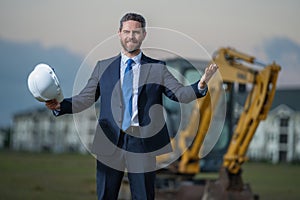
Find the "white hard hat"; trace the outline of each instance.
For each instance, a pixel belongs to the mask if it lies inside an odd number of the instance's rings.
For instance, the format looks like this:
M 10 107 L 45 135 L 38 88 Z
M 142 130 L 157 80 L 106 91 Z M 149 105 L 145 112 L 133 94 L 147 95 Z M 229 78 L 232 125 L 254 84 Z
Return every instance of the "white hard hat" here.
M 28 79 L 28 87 L 33 96 L 39 101 L 44 102 L 50 100 L 55 99 L 59 102 L 60 102 L 64 99 L 63 95 L 58 79 L 55 74 L 53 70 L 49 65 L 41 63 L 41 64 L 36 65 L 36 66 L 33 71 L 29 74 Z

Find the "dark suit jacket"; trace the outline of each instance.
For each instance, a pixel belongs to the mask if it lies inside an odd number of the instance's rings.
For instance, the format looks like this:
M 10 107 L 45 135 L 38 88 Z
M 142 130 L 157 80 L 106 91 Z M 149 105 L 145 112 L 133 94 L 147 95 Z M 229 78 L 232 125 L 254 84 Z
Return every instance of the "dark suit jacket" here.
M 140 134 L 139 139 L 143 147 L 138 149 L 132 149 L 137 153 L 147 153 L 151 152 L 155 155 L 166 153 L 171 151 L 170 139 L 163 114 L 162 102 L 163 94 L 172 100 L 186 103 L 206 95 L 207 89 L 201 94 L 198 89 L 198 82 L 188 86 L 184 86 L 176 80 L 168 70 L 164 62 L 147 57 L 143 53 L 141 61 L 138 96 L 138 116 L 140 127 Z M 98 155 L 109 155 L 114 152 L 119 139 L 120 131 L 123 115 L 123 107 L 122 92 L 120 84 L 120 69 L 121 55 L 109 59 L 98 62 L 85 88 L 77 95 L 63 100 L 61 104 L 61 109 L 58 115 L 69 113 L 74 113 L 79 112 L 91 106 L 100 98 L 100 113 L 97 127 L 92 149 L 92 152 Z

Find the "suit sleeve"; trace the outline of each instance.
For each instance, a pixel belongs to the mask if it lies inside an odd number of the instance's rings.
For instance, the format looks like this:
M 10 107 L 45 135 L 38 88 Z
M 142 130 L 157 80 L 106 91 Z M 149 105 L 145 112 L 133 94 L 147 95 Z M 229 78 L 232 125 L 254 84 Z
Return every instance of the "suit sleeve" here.
M 61 102 L 60 106 L 61 106 L 60 110 L 56 111 L 53 112 L 55 116 L 60 116 L 58 115 L 77 113 L 82 111 L 88 108 L 94 104 L 98 99 L 100 95 L 99 79 L 100 75 L 100 63 L 98 62 L 89 79 L 86 85 L 81 91 L 79 94 L 74 96 L 70 98 L 66 98 Z
M 199 90 L 198 85 L 199 81 L 198 81 L 191 85 L 187 86 L 185 86 L 179 82 L 178 81 L 169 71 L 165 65 L 163 68 L 163 72 L 164 82 L 165 92 L 164 92 L 167 97 L 175 101 L 177 101 L 183 103 L 188 103 L 198 98 L 205 96 L 208 90 L 208 88 L 207 87 L 203 89 Z

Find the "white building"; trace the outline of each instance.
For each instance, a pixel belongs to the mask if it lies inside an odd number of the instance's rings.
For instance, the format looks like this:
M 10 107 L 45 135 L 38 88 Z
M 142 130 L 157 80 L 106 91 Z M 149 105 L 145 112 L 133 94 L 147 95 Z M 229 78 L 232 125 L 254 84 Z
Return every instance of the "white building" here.
M 270 111 L 266 120 L 261 122 L 252 140 L 248 150 L 248 155 L 250 159 L 255 160 L 269 160 L 274 163 L 283 162 L 290 162 L 300 160 L 300 93 L 300 89 L 290 89 L 286 90 L 277 90 L 272 107 Z
M 80 116 L 80 120 L 74 120 L 74 115 L 67 115 L 56 117 L 53 116 L 52 112 L 46 109 L 38 109 L 27 112 L 22 112 L 14 115 L 11 147 L 13 150 L 30 151 L 38 152 L 47 151 L 57 153 L 75 151 L 84 153 L 89 149 L 94 136 L 96 120 L 96 117 L 90 116 L 88 111 L 84 113 Z

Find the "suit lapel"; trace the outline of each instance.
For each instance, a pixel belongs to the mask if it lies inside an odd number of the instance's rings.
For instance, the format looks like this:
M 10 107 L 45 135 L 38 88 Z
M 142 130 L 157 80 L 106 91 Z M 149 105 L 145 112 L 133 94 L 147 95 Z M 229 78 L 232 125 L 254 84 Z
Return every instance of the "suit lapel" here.
M 108 86 L 108 88 L 104 88 L 112 91 L 112 99 L 117 102 L 122 102 L 121 92 L 120 75 L 120 68 L 121 56 L 119 55 L 111 59 L 109 62 L 111 63 L 107 63 L 106 73 L 102 75 L 106 83 L 104 84 Z
M 143 54 L 142 53 L 141 63 L 139 79 L 139 88 L 138 92 L 139 96 L 140 94 L 145 87 L 145 86 L 147 82 L 148 76 L 151 68 L 151 64 L 147 62 L 147 57 Z
M 120 80 L 120 67 L 121 57 L 120 55 L 115 57 L 114 57 L 112 61 L 109 64 L 106 70 L 107 70 L 110 77 L 109 81 L 115 84 Z

